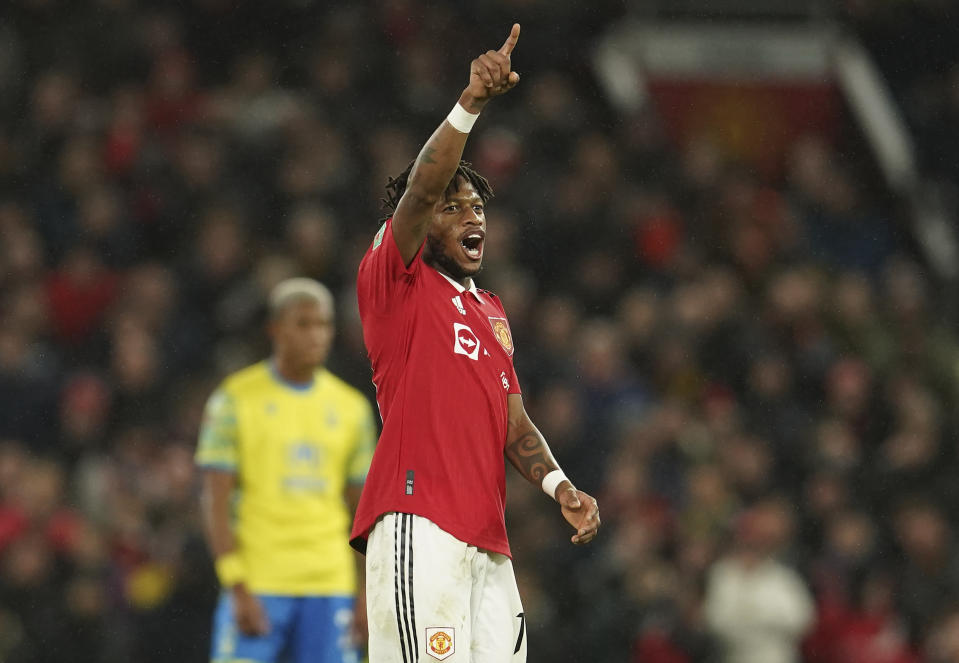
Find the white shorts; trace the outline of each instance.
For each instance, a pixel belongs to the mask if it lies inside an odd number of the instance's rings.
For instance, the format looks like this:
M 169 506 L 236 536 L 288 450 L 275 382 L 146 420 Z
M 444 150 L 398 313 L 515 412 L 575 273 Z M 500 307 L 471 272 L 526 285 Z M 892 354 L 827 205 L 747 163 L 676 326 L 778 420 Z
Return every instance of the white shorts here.
M 525 618 L 510 559 L 504 555 L 482 550 L 458 540 L 425 518 L 413 514 L 389 513 L 379 519 L 370 532 L 366 555 L 367 618 L 369 627 L 369 663 L 427 663 L 433 659 L 453 663 L 525 663 L 527 644 Z

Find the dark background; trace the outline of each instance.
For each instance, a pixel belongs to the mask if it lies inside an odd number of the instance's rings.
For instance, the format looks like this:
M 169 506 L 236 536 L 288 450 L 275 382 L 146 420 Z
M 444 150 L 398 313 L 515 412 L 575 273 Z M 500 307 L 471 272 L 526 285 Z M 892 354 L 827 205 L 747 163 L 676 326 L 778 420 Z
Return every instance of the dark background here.
M 318 277 L 338 295 L 338 336 L 330 368 L 372 396 L 352 286 L 357 262 L 377 229 L 384 183 L 404 168 L 465 86 L 470 58 L 501 44 L 514 20 L 524 28 L 512 62 L 524 79 L 515 91 L 491 105 L 473 132 L 466 154 L 493 183 L 486 265 L 478 283 L 504 298 L 528 408 L 571 478 L 601 503 L 605 527 L 594 545 L 574 549 L 554 504 L 510 473 L 508 520 L 530 632 L 530 661 L 697 663 L 728 660 L 724 633 L 703 614 L 714 564 L 750 555 L 795 568 L 816 604 L 816 619 L 794 639 L 805 661 L 876 663 L 959 660 L 959 560 L 956 549 L 959 340 L 948 294 L 915 250 L 910 216 L 884 183 L 848 111 L 839 109 L 837 135 L 805 134 L 788 144 L 774 171 L 759 170 L 704 136 L 670 140 L 655 105 L 623 115 L 608 104 L 592 69 L 592 50 L 606 30 L 639 10 L 618 1 L 491 0 L 473 3 L 183 0 L 179 2 L 15 0 L 0 8 L 0 659 L 9 663 L 206 661 L 216 581 L 200 534 L 193 450 L 203 402 L 220 377 L 266 354 L 262 310 L 269 287 L 291 274 Z M 844 32 L 860 35 L 883 72 L 915 138 L 923 174 L 954 184 L 959 172 L 959 21 L 951 2 L 849 2 L 828 6 Z

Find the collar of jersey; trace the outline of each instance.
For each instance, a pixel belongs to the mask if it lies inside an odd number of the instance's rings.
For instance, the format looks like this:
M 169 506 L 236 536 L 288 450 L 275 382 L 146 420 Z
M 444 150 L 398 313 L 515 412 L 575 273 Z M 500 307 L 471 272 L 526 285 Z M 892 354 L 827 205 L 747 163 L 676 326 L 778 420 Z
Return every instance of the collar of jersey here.
M 461 293 L 468 291 L 478 300 L 482 302 L 483 301 L 479 294 L 474 281 L 470 276 L 470 284 L 469 288 L 465 288 L 459 283 L 440 271 L 436 270 L 441 276 L 454 286 L 459 293 Z
M 268 363 L 270 373 L 274 380 L 281 385 L 297 392 L 303 393 L 309 391 L 316 383 L 316 375 L 307 383 L 296 383 L 288 380 L 280 374 L 275 364 L 274 360 L 270 359 Z

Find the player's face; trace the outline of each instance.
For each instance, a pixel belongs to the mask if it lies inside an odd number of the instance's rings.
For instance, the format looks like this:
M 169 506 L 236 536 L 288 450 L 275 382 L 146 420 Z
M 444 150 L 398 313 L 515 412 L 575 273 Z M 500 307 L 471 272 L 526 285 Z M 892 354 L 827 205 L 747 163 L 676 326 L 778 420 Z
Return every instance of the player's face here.
M 424 254 L 424 261 L 443 271 L 457 281 L 474 275 L 481 271 L 486 232 L 486 221 L 482 199 L 471 183 L 462 178 L 457 178 L 458 188 L 436 204 Z
M 301 366 L 320 366 L 325 362 L 331 346 L 334 333 L 332 304 L 309 300 L 302 300 L 290 303 L 274 321 L 272 331 L 276 353 L 286 356 L 294 363 Z

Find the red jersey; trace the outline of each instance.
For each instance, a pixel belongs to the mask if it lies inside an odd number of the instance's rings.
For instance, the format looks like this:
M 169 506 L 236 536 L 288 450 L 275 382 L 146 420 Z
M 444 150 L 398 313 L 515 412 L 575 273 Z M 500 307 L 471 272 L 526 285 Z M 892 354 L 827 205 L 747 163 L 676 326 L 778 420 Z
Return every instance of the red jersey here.
M 390 511 L 422 515 L 459 540 L 493 552 L 510 555 L 504 519 L 505 499 L 505 472 L 504 451 L 508 421 L 507 394 L 521 392 L 512 362 L 513 342 L 502 304 L 494 294 L 474 288 L 466 289 L 422 261 L 422 247 L 407 268 L 403 262 L 388 220 L 380 229 L 360 265 L 357 285 L 359 309 L 383 427 L 356 513 L 351 536 L 352 545 L 363 552 L 369 531 L 379 516 Z

